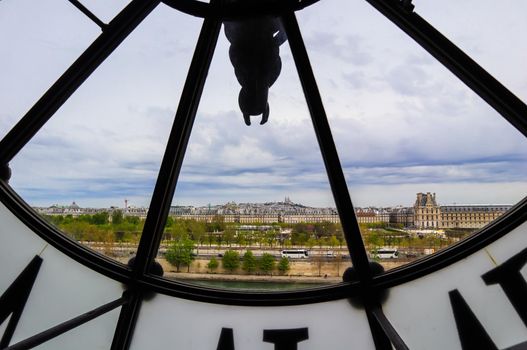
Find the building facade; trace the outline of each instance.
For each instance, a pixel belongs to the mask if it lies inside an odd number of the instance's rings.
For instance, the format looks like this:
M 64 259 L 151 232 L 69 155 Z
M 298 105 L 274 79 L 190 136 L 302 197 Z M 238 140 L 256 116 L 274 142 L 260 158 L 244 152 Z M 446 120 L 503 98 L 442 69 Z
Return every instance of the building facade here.
M 499 217 L 511 208 L 511 205 L 461 205 L 441 206 L 437 204 L 435 193 L 426 192 L 428 193 L 417 193 L 417 197 L 414 206 L 414 227 L 421 229 L 468 228 L 473 229 L 481 228 Z
M 410 207 L 397 206 L 380 208 L 376 207 L 355 208 L 355 213 L 358 223 L 365 224 L 387 223 L 420 229 L 468 228 L 473 229 L 481 228 L 499 217 L 512 207 L 509 205 L 460 205 L 440 206 L 437 202 L 435 193 L 418 193 L 414 205 Z M 169 215 L 175 219 L 194 220 L 211 223 L 218 220 L 227 223 L 250 224 L 266 224 L 283 223 L 287 224 L 328 222 L 335 223 L 340 223 L 340 218 L 335 208 L 314 208 L 294 203 L 287 198 L 282 202 L 254 203 L 238 203 L 230 202 L 223 205 L 210 205 L 201 207 L 187 206 L 172 206 Z M 92 215 L 101 212 L 107 212 L 111 214 L 114 210 L 121 210 L 124 216 L 135 216 L 145 219 L 149 208 L 141 208 L 125 205 L 124 209 L 113 207 L 107 209 L 93 208 L 81 208 L 74 202 L 68 206 L 35 207 L 38 213 L 46 215 L 70 215 L 74 217 L 86 214 Z
M 442 227 L 441 211 L 436 201 L 436 194 L 428 192 L 426 194 L 422 193 L 418 193 L 414 206 L 414 225 L 419 228 L 437 228 Z

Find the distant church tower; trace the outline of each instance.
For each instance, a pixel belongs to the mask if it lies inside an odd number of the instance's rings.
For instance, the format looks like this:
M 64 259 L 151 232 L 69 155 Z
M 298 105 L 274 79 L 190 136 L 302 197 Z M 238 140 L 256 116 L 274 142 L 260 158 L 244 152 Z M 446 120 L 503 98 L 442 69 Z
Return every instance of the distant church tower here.
M 414 206 L 414 223 L 417 228 L 427 229 L 436 229 L 442 226 L 441 219 L 441 212 L 440 208 L 437 204 L 436 199 L 436 194 L 428 192 L 426 194 L 422 193 L 417 193 L 417 197 Z

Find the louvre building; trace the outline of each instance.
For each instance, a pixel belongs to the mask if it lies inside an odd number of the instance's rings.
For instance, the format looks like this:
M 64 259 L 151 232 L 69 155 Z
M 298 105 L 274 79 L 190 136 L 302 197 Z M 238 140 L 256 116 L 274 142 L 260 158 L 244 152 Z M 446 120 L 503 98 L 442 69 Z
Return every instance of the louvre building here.
M 428 193 L 418 193 L 414 207 L 414 226 L 418 228 L 480 228 L 484 226 L 502 215 L 511 208 L 511 205 L 461 205 L 441 206 L 437 204 L 435 193 L 426 192 Z

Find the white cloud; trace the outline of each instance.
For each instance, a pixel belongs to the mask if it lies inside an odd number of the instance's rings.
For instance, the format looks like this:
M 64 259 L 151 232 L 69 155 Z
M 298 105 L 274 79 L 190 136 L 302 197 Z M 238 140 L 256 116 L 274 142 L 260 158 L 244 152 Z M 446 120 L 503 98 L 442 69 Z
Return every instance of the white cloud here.
M 526 173 L 527 141 L 495 112 L 411 40 L 366 3 L 335 0 L 318 4 L 299 13 L 299 19 L 353 199 L 360 205 L 412 204 L 414 192 L 435 191 L 442 202 L 512 203 L 522 198 L 527 189 L 522 178 Z M 140 205 L 148 205 L 200 27 L 200 21 L 161 5 L 71 98 L 12 163 L 13 173 L 12 184 L 28 201 L 41 204 L 73 201 L 105 205 L 120 204 L 125 197 Z M 280 48 L 283 66 L 282 73 L 270 91 L 271 114 L 268 124 L 260 126 L 255 116 L 251 127 L 245 127 L 237 103 L 239 87 L 228 57 L 229 44 L 221 33 L 195 122 L 175 199 L 176 203 L 197 204 L 237 201 L 277 200 L 287 196 L 310 205 L 333 205 L 326 174 L 294 63 L 287 43 Z M 28 106 L 82 49 L 94 32 L 83 24 L 77 27 L 82 39 L 82 45 L 73 36 L 47 39 L 57 28 L 43 31 L 22 47 L 15 32 L 0 39 L 17 49 L 9 62 L 0 61 L 5 77 L 0 87 L 10 93 L 0 97 L 0 135 L 7 130 Z M 526 78 L 518 57 L 525 57 L 527 50 L 522 43 L 506 64 L 497 64 L 502 75 L 521 91 L 527 91 Z M 478 50 L 485 46 L 503 48 L 504 43 L 486 42 L 474 32 L 455 36 L 487 62 L 497 63 L 491 49 Z M 15 98 L 31 77 L 23 74 L 14 58 L 25 57 L 24 68 L 35 62 L 33 75 L 43 74 L 36 87 L 19 99 Z M 32 44 L 48 53 L 41 58 L 26 55 Z M 430 9 L 444 4 L 428 2 Z M 48 55 L 55 52 L 60 65 Z M 100 9 L 101 3 L 93 2 L 93 10 Z M 42 68 L 44 64 L 51 64 L 50 72 Z M 444 26 L 451 24 L 445 17 Z

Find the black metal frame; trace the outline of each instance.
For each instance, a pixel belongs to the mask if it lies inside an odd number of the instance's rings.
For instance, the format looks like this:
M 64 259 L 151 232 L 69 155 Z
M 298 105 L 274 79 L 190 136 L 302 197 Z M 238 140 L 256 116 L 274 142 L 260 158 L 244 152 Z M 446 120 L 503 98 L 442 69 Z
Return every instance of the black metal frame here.
M 78 0 L 67 0 L 71 3 L 91 20 L 100 27 L 103 31 L 107 28 L 107 24 L 106 24 L 87 8 Z
M 39 272 L 42 262 L 42 258 L 36 255 L 18 276 L 15 280 L 0 297 L 0 324 L 4 322 L 11 313 L 11 317 L 0 340 L 0 348 L 4 348 L 8 346 L 15 331 L 28 299 L 35 281 Z
M 111 349 L 128 349 L 142 301 L 146 293 L 157 292 L 182 298 L 220 304 L 262 306 L 303 304 L 357 297 L 364 303 L 377 349 L 388 348 L 407 349 L 405 344 L 384 315 L 378 299 L 367 296 L 438 270 L 462 259 L 503 236 L 527 220 L 527 197 L 516 205 L 505 215 L 469 238 L 434 255 L 377 276 L 371 270 L 337 152 L 319 92 L 294 12 L 319 0 L 268 1 L 256 6 L 219 2 L 206 3 L 195 0 L 163 0 L 165 4 L 188 14 L 204 18 L 202 30 L 194 53 L 158 177 L 134 265 L 127 267 L 92 251 L 66 237 L 36 214 L 7 184 L 10 173 L 8 164 L 12 159 L 86 79 L 162 0 L 134 0 L 108 24 L 103 23 L 77 0 L 68 0 L 102 28 L 103 32 L 42 97 L 0 142 L 0 200 L 22 221 L 37 234 L 66 255 L 96 271 L 125 284 L 129 288 L 123 297 L 112 303 L 123 305 Z M 220 290 L 167 280 L 150 274 L 149 269 L 156 256 L 190 134 L 222 21 L 228 19 L 266 15 L 281 15 L 285 27 L 313 123 L 356 274 L 358 280 L 324 288 L 278 293 L 240 292 Z M 417 42 L 494 108 L 522 134 L 527 137 L 527 106 L 422 18 L 413 12 L 413 6 L 409 0 L 366 0 Z M 77 321 L 86 319 L 85 314 L 69 325 L 77 326 Z
M 195 0 L 162 0 L 165 4 L 177 10 L 187 14 L 203 18 L 219 18 L 223 20 L 232 20 L 269 15 L 278 16 L 283 14 L 300 10 L 319 1 L 320 0 L 271 0 L 260 2 L 245 2 L 241 1 L 235 2 L 229 2 L 225 1 L 221 2 L 215 1 L 208 3 Z
M 54 338 L 98 317 L 119 307 L 127 303 L 128 301 L 124 296 L 94 309 L 67 321 L 66 321 L 55 326 L 5 348 L 5 350 L 24 350 L 31 349 Z

